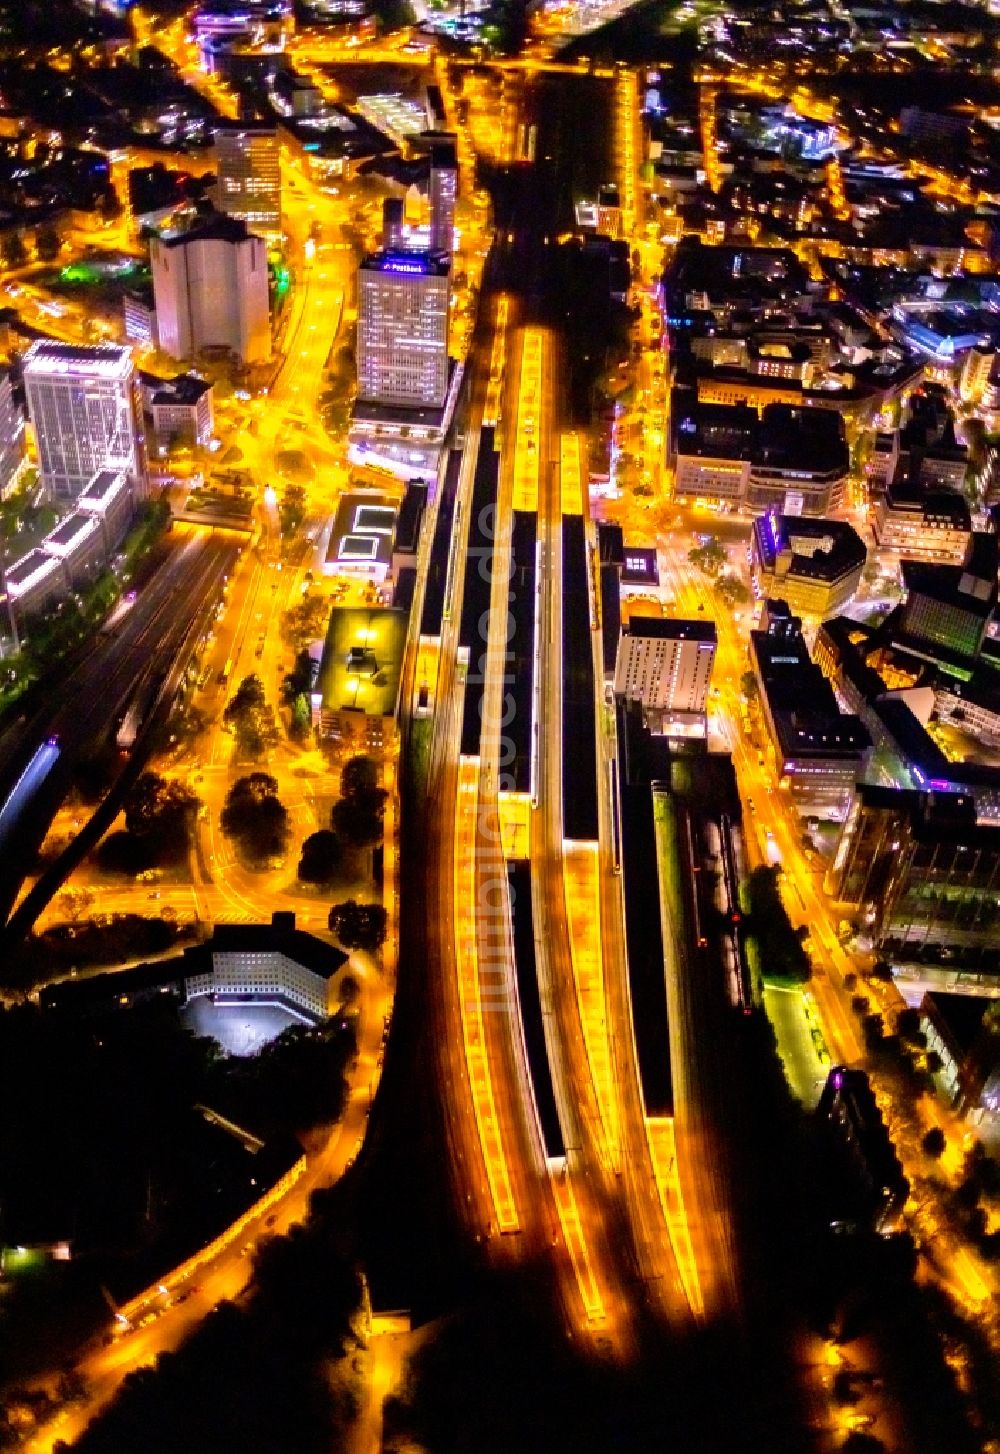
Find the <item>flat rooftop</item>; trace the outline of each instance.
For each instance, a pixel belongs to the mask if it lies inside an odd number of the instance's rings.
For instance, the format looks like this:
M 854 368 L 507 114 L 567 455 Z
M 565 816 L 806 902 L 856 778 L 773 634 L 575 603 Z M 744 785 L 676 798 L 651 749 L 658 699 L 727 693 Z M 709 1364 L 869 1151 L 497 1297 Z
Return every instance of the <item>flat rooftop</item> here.
M 639 616 L 632 616 L 623 631 L 630 636 L 715 644 L 717 640 L 715 622 Z
M 57 555 L 68 552 L 80 542 L 82 538 L 100 528 L 99 523 L 94 514 L 75 510 L 68 515 L 45 537 L 44 547 L 51 547 Z
M 131 349 L 112 344 L 86 346 L 68 344 L 54 341 L 38 340 L 30 346 L 25 356 L 23 373 L 26 378 L 60 376 L 83 379 L 92 378 L 126 379 L 132 370 Z
M 48 554 L 39 547 L 30 551 L 7 568 L 5 572 L 5 584 L 9 594 L 15 599 L 53 572 L 62 572 L 61 562 L 54 556 Z
M 391 608 L 337 607 L 332 611 L 315 690 L 321 697 L 323 706 L 327 711 L 355 710 L 369 716 L 394 716 L 397 706 L 408 617 L 405 612 Z
M 78 500 L 78 505 L 82 507 L 89 505 L 100 507 L 106 504 L 127 486 L 126 476 L 121 471 L 101 470 L 94 475 Z
M 774 570 L 779 556 L 786 550 L 792 554 L 789 576 L 821 581 L 835 582 L 853 570 L 863 568 L 867 555 L 865 545 L 855 529 L 845 522 L 830 519 L 785 515 L 768 512 L 754 520 L 753 541 L 762 565 L 766 570 Z

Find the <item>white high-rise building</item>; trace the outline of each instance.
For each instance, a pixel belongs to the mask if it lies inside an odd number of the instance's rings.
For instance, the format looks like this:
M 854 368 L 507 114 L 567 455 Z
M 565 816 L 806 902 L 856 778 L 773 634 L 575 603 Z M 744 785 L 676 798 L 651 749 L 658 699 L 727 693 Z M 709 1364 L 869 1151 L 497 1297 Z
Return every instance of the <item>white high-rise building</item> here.
M 218 215 L 175 237 L 151 240 L 150 252 L 159 348 L 174 358 L 192 358 L 209 348 L 227 349 L 243 363 L 259 363 L 269 358 L 271 342 L 266 242 L 248 232 L 245 224 L 233 218 Z
M 648 711 L 700 714 L 705 713 L 716 647 L 716 633 L 713 623 L 635 616 L 622 628 L 617 655 L 614 688 L 616 695 L 641 702 Z
M 414 408 L 441 409 L 445 403 L 449 383 L 448 346 L 450 300 L 450 259 L 443 253 L 384 251 L 366 257 L 359 268 L 359 301 L 357 335 L 358 398 L 364 402 Z
M 246 223 L 252 230 L 270 235 L 281 234 L 281 201 L 280 150 L 277 129 L 273 123 L 248 121 L 219 126 L 215 132 L 215 162 L 217 170 L 216 204 L 219 211 Z
M 25 459 L 25 424 L 22 412 L 14 401 L 9 374 L 0 370 L 0 499 L 4 499 L 13 489 L 20 475 Z
M 35 437 L 42 482 L 56 499 L 71 500 L 80 495 L 96 473 L 104 469 L 125 471 L 133 490 L 142 493 L 145 488 L 145 456 L 135 372 L 130 349 L 112 344 L 87 346 L 40 340 L 29 347 L 23 368 L 28 410 Z

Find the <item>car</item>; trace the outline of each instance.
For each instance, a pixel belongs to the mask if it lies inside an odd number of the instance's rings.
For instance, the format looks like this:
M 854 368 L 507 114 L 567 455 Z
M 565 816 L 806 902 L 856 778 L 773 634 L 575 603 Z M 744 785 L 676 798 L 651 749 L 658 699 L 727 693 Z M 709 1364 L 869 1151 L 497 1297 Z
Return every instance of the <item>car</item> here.
M 747 806 L 751 814 L 755 814 L 756 811 L 754 801 L 752 798 L 747 798 Z

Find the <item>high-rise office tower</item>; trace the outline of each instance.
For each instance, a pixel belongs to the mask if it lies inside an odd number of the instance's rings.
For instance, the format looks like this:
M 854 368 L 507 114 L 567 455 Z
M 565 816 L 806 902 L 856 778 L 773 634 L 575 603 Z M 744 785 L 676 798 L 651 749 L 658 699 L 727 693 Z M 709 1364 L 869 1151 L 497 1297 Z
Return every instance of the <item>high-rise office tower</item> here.
M 450 261 L 446 254 L 384 250 L 364 258 L 359 269 L 359 303 L 357 333 L 358 396 L 360 401 L 414 408 L 442 408 L 448 389 L 448 337 L 450 298 Z
M 150 250 L 159 347 L 173 358 L 190 358 L 209 348 L 226 348 L 244 364 L 266 361 L 270 353 L 269 293 L 266 248 L 264 240 L 249 233 L 244 222 L 219 214 L 174 237 L 152 240 Z
M 0 499 L 6 498 L 13 488 L 25 458 L 25 430 L 23 414 L 13 398 L 10 376 L 4 371 L 0 371 Z
M 42 481 L 55 499 L 76 499 L 100 469 L 124 470 L 134 491 L 145 488 L 145 458 L 135 373 L 130 349 L 111 344 L 86 346 L 39 340 L 28 349 L 23 368 L 29 417 L 35 434 Z
M 245 223 L 256 232 L 279 234 L 281 230 L 281 192 L 279 143 L 276 125 L 268 122 L 246 121 L 220 125 L 215 132 L 215 161 L 217 169 L 217 206 L 220 211 Z
M 453 139 L 442 139 L 432 144 L 429 192 L 430 198 L 430 246 L 432 251 L 453 252 L 458 173 L 455 143 Z

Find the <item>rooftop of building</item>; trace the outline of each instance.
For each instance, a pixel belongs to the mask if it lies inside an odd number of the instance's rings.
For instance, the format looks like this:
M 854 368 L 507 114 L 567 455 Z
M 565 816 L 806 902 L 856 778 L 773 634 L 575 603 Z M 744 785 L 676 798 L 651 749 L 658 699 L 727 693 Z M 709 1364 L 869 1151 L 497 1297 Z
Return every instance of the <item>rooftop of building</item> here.
M 355 563 L 362 560 L 387 563 L 391 556 L 393 539 L 397 516 L 396 508 L 380 491 L 353 491 L 341 497 L 331 531 L 326 556 L 327 562 L 334 563 L 339 560 Z
M 842 416 L 836 410 L 813 407 L 802 408 L 784 403 L 767 404 L 762 412 L 753 458 L 756 467 L 826 474 L 838 471 L 846 472 L 849 465 L 849 453 Z
M 59 561 L 40 548 L 34 548 L 5 568 L 4 583 L 10 594 L 16 594 L 36 578 L 40 580 L 49 573 L 62 570 Z
M 450 255 L 445 252 L 397 249 L 389 250 L 381 249 L 365 256 L 361 264 L 361 270 L 402 277 L 413 276 L 437 277 L 448 278 L 451 265 Z
M 842 753 L 859 754 L 871 745 L 870 735 L 857 717 L 841 713 L 830 682 L 811 660 L 800 631 L 776 632 L 757 630 L 750 634 L 750 650 L 780 745 L 785 756 L 823 756 Z
M 633 616 L 622 628 L 623 633 L 635 638 L 642 638 L 696 642 L 715 645 L 717 640 L 715 622 L 640 616 Z
M 678 245 L 665 278 L 671 293 L 692 292 L 712 292 L 736 295 L 746 292 L 759 297 L 768 292 L 804 292 L 808 284 L 808 273 L 791 249 L 755 247 L 748 245 L 705 246 L 697 237 L 685 236 Z
M 992 615 L 997 601 L 996 574 L 991 581 L 969 572 L 965 566 L 939 564 L 909 560 L 904 560 L 901 565 L 904 589 L 907 593 L 907 605 L 914 596 L 926 597 L 942 605 L 987 619 Z
M 674 433 L 677 451 L 679 455 L 746 460 L 751 459 L 758 428 L 758 415 L 756 410 L 744 405 L 724 405 L 698 402 L 687 395 L 687 391 L 675 390 L 672 411 L 676 410 Z
M 754 520 L 753 539 L 764 569 L 773 570 L 780 554 L 790 550 L 792 559 L 787 575 L 823 582 L 834 582 L 850 572 L 863 569 L 867 556 L 865 545 L 855 529 L 846 522 L 815 517 L 781 515 L 769 512 Z
M 77 345 L 51 340 L 38 340 L 29 347 L 24 359 L 24 377 L 62 375 L 70 377 L 125 379 L 132 369 L 132 354 L 129 348 L 115 344 Z
M 957 530 L 971 531 L 971 517 L 968 503 L 964 496 L 955 491 L 939 489 L 923 489 L 907 475 L 890 484 L 886 492 L 886 505 L 893 511 L 908 513 L 918 516 L 923 520 L 944 523 Z
M 393 550 L 412 552 L 416 550 L 421 526 L 428 500 L 428 485 L 421 481 L 410 481 L 405 490 L 396 519 L 393 537 Z
M 992 1002 L 989 998 L 977 995 L 968 995 L 929 989 L 923 996 L 921 1008 L 946 1034 L 953 1048 L 963 1056 L 973 1048 L 982 1030 L 984 1017 Z
M 977 823 L 977 809 L 974 794 L 966 789 L 962 782 L 953 783 L 952 788 L 928 786 L 921 789 L 891 787 L 880 784 L 861 782 L 856 786 L 860 803 L 865 809 L 891 812 L 909 821 L 914 837 L 923 842 L 949 843 L 1000 853 L 1000 826 Z M 964 765 L 963 777 L 968 775 L 968 765 Z M 992 773 L 996 777 L 995 770 L 982 769 Z
M 339 607 L 332 610 L 315 690 L 321 697 L 323 706 L 327 711 L 354 710 L 369 716 L 393 716 L 397 707 L 408 616 L 404 612 L 391 608 Z
M 872 710 L 895 745 L 901 758 L 912 769 L 916 767 L 928 782 L 936 780 L 946 783 L 950 781 L 951 763 L 906 702 L 898 695 L 884 692 L 872 704 Z
M 621 566 L 624 561 L 624 539 L 621 525 L 613 522 L 599 522 L 597 528 L 598 550 L 601 564 L 607 564 Z
M 150 404 L 156 406 L 176 405 L 181 406 L 194 406 L 207 393 L 212 392 L 212 382 L 194 373 L 183 373 L 168 379 L 163 379 L 150 374 L 140 372 L 140 379 Z
M 190 956 L 200 953 L 282 953 L 298 964 L 327 979 L 332 978 L 346 962 L 348 957 L 344 952 L 296 926 L 294 912 L 274 911 L 270 924 L 217 924 L 212 937 L 197 949 L 185 952 L 185 974 L 191 974 Z
M 277 140 L 277 122 L 263 119 L 245 120 L 230 120 L 221 119 L 213 126 L 213 131 L 216 137 L 221 135 L 230 136 L 242 134 L 257 135 L 268 135 Z
M 106 469 L 96 472 L 79 498 L 79 504 L 89 503 L 95 505 L 102 505 L 127 484 L 126 477 L 121 471 Z
M 196 222 L 183 232 L 163 235 L 159 240 L 161 246 L 170 249 L 182 247 L 199 242 L 217 241 L 236 246 L 255 237 L 243 220 L 220 213 L 214 213 Z
M 76 544 L 83 535 L 90 533 L 99 528 L 98 522 L 92 514 L 74 510 L 63 519 L 45 538 L 45 545 L 50 546 L 61 552 Z

